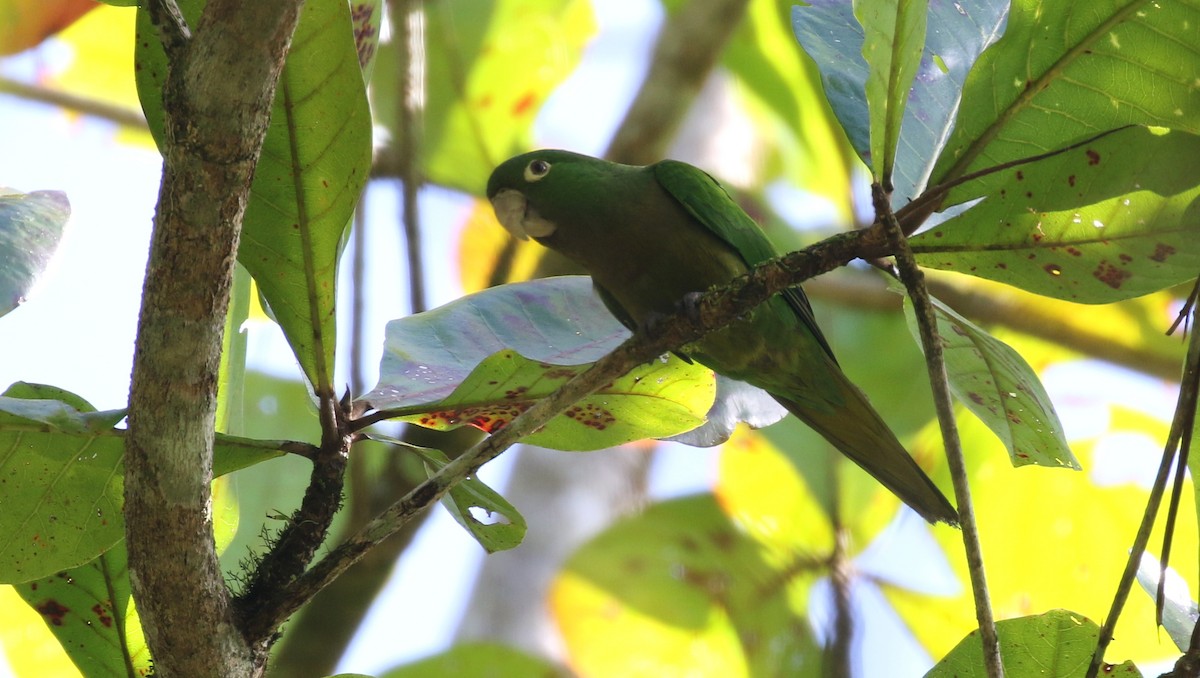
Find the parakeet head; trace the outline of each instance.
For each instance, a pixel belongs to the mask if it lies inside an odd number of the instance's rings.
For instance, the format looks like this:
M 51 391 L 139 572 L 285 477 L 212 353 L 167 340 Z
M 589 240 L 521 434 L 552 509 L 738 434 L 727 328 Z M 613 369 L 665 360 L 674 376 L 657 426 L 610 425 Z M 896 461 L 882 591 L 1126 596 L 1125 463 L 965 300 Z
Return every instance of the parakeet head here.
M 515 237 L 522 240 L 532 237 L 538 239 L 552 235 L 558 226 L 548 213 L 565 198 L 573 193 L 586 172 L 579 172 L 600 161 L 587 156 L 559 150 L 540 150 L 516 156 L 499 165 L 490 176 L 487 187 L 487 196 L 491 202 L 499 222 Z

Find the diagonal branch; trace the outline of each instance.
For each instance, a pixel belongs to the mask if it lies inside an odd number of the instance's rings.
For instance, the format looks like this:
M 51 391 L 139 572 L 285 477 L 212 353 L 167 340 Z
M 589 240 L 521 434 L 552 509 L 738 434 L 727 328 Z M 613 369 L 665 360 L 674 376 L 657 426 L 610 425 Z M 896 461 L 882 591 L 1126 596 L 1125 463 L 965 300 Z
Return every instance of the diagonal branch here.
M 383 540 L 398 531 L 412 517 L 435 503 L 452 487 L 474 473 L 520 439 L 532 433 L 570 405 L 639 365 L 692 341 L 730 322 L 785 288 L 848 263 L 855 258 L 886 255 L 882 234 L 878 228 L 839 234 L 807 248 L 763 264 L 725 286 L 711 290 L 699 298 L 693 311 L 677 313 L 663 320 L 653 337 L 638 333 L 547 398 L 542 399 L 500 431 L 476 445 L 403 497 L 301 576 L 279 604 L 259 609 L 250 623 L 258 629 L 276 626 Z

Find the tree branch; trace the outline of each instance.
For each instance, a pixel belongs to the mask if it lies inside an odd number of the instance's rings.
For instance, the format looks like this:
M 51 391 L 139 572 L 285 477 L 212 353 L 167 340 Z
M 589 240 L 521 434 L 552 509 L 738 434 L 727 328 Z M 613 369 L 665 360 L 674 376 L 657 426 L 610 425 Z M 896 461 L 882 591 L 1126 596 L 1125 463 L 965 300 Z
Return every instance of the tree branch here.
M 559 390 L 535 404 L 500 431 L 479 443 L 407 494 L 300 577 L 277 607 L 259 609 L 256 627 L 276 626 L 384 539 L 401 529 L 408 520 L 440 499 L 453 486 L 476 473 L 478 469 L 574 403 L 636 366 L 692 341 L 732 321 L 785 288 L 845 264 L 860 256 L 879 256 L 884 253 L 881 232 L 876 228 L 839 234 L 814 245 L 763 264 L 725 286 L 711 290 L 699 298 L 694 312 L 678 313 L 665 319 L 654 336 L 635 335 L 580 375 L 567 382 Z
M 749 0 L 694 0 L 668 17 L 661 30 L 650 63 L 650 70 L 604 155 L 607 159 L 628 164 L 646 164 L 663 158 L 680 125 L 745 12 Z
M 221 340 L 242 219 L 253 174 L 268 124 L 275 88 L 299 14 L 301 0 L 246 3 L 236 0 L 210 0 L 192 37 L 168 27 L 164 41 L 171 58 L 164 89 L 164 167 L 139 320 L 131 386 L 126 460 L 125 511 L 131 582 L 158 676 L 202 676 L 259 675 L 265 666 L 265 647 L 249 648 L 234 620 L 213 544 L 210 498 L 217 378 Z M 156 8 L 169 14 L 172 2 Z
M 7 94 L 27 100 L 46 104 L 76 111 L 83 114 L 107 120 L 118 125 L 144 131 L 148 130 L 145 118 L 141 111 L 54 89 L 25 83 L 0 76 L 0 94 Z

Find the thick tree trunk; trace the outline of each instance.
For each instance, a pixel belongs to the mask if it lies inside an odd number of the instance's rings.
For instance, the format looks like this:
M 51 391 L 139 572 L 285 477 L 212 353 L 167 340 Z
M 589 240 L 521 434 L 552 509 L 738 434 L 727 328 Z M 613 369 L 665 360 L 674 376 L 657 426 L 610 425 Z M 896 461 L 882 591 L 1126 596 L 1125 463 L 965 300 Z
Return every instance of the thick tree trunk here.
M 242 219 L 254 169 L 267 128 L 275 88 L 302 3 L 298 0 L 251 2 L 211 0 L 191 35 L 170 0 L 159 0 L 150 7 L 171 62 L 163 97 L 165 113 L 164 170 L 142 302 L 131 388 L 126 463 L 126 518 L 131 580 L 142 623 L 160 676 L 241 676 L 262 673 L 266 648 L 250 648 L 232 621 L 228 596 L 215 554 L 211 521 L 210 490 L 217 376 L 224 319 Z

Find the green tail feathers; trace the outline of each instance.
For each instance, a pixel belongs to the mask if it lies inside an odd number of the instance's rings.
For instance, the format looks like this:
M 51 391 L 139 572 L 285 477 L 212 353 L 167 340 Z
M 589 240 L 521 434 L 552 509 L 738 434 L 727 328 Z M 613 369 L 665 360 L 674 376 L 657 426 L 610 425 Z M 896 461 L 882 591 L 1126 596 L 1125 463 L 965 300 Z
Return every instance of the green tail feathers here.
M 840 408 L 807 408 L 794 401 L 776 396 L 776 400 L 792 413 L 815 430 L 923 517 L 931 523 L 942 522 L 958 526 L 958 514 L 955 508 L 907 452 L 859 389 L 843 378 L 845 401 Z M 847 421 L 855 422 L 847 427 Z

